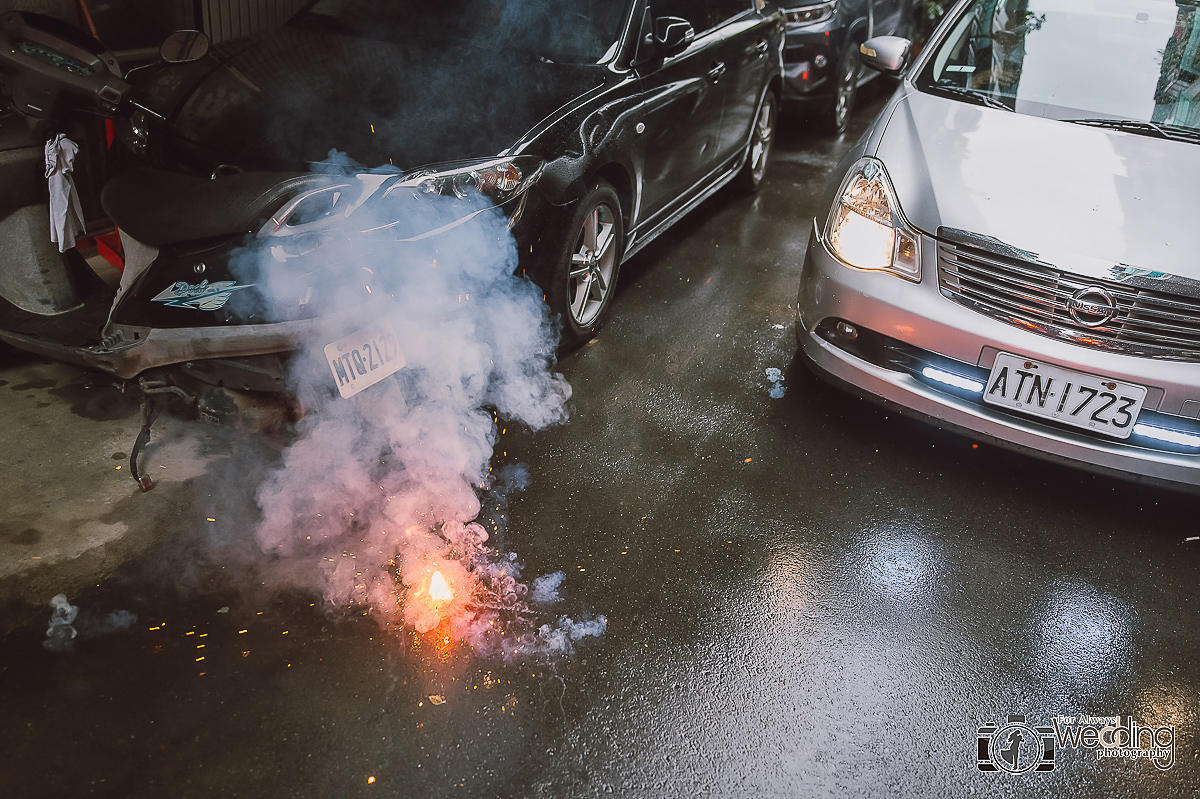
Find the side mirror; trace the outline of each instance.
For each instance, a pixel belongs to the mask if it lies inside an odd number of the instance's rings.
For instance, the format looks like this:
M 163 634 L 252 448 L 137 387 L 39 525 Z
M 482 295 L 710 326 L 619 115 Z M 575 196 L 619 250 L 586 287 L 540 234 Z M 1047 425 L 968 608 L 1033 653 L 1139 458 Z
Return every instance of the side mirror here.
M 654 29 L 654 42 L 659 53 L 665 57 L 676 55 L 686 49 L 695 38 L 695 32 L 691 23 L 680 17 L 663 16 L 656 19 Z
M 210 43 L 208 38 L 203 32 L 191 30 L 181 30 L 170 35 L 162 43 L 159 50 L 160 59 L 168 63 L 184 63 L 193 62 L 201 59 L 209 52 Z
M 878 36 L 868 40 L 859 47 L 863 63 L 869 67 L 885 74 L 894 75 L 899 73 L 907 66 L 912 46 L 911 41 L 902 37 L 890 36 Z

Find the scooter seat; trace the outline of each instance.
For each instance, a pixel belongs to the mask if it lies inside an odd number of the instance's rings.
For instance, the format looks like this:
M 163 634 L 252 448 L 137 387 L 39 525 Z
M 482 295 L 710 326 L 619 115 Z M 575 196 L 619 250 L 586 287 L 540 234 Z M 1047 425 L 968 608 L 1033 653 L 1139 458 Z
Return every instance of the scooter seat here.
M 135 168 L 118 173 L 103 188 L 101 198 L 103 208 L 115 225 L 140 242 L 155 247 L 184 242 L 251 232 L 256 224 L 278 208 L 286 198 L 315 178 L 309 173 L 247 172 L 210 180 L 149 168 Z

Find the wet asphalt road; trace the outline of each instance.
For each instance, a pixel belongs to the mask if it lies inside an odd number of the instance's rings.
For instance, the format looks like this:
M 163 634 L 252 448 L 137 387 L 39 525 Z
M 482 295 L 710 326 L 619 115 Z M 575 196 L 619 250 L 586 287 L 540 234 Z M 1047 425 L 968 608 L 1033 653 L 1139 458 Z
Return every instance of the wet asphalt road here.
M 626 266 L 615 316 L 598 341 L 560 364 L 575 389 L 569 425 L 533 435 L 507 431 L 495 464 L 525 463 L 534 479 L 508 506 L 504 542 L 533 575 L 564 569 L 562 614 L 605 614 L 609 631 L 568 656 L 513 663 L 481 660 L 451 640 L 383 631 L 366 617 L 328 618 L 305 594 L 263 595 L 211 547 L 205 519 L 218 461 L 160 504 L 170 529 L 69 599 L 89 616 L 70 654 L 43 649 L 49 609 L 0 638 L 0 797 L 138 797 L 1037 796 L 1195 796 L 1200 760 L 1200 599 L 1196 499 L 1072 471 L 981 445 L 897 417 L 817 383 L 794 359 L 793 301 L 817 195 L 829 169 L 882 101 L 876 96 L 845 139 L 816 138 L 795 121 L 781 133 L 767 185 L 754 199 L 720 194 Z M 1102 760 L 1085 748 L 1059 748 L 1049 773 L 983 773 L 977 767 L 979 728 L 1011 714 L 1040 727 L 1056 716 L 1133 716 L 1141 725 L 1175 725 L 1176 764 L 1165 772 L 1144 761 Z M 770 367 L 783 370 L 784 397 L 771 398 Z M 114 610 L 137 614 L 128 630 L 121 627 Z M 205 443 L 205 447 L 256 446 L 252 441 Z

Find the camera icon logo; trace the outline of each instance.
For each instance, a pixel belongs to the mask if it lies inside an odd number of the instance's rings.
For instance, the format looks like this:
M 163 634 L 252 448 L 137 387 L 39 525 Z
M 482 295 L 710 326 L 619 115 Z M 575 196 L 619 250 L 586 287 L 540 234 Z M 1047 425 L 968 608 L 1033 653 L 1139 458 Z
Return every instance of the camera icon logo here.
M 1034 727 L 1027 723 L 1025 715 L 1008 715 L 1006 724 L 1000 726 L 993 722 L 978 728 L 978 767 L 980 771 L 1001 771 L 1018 774 L 1030 771 L 1050 771 L 1054 770 L 1055 742 L 1054 729 L 1049 726 Z

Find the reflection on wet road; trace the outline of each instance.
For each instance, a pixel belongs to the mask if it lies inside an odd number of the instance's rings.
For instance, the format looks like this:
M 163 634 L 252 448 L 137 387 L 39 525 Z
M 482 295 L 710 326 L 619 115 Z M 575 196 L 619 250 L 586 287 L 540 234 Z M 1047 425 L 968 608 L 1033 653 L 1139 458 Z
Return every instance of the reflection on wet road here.
M 212 490 L 221 462 L 173 489 L 157 542 L 69 600 L 79 608 L 68 652 L 45 649 L 49 604 L 0 642 L 0 797 L 220 797 L 947 796 L 972 795 L 1193 796 L 1200 748 L 1200 639 L 1195 500 L 1029 460 L 908 421 L 816 383 L 795 360 L 794 302 L 803 250 L 827 172 L 851 141 L 816 138 L 787 118 L 767 185 L 754 199 L 721 194 L 627 265 L 615 316 L 598 341 L 560 364 L 575 390 L 568 425 L 535 435 L 507 428 L 493 466 L 526 463 L 532 480 L 504 509 L 503 546 L 518 555 L 526 577 L 564 571 L 560 601 L 539 610 L 541 622 L 606 615 L 605 636 L 580 641 L 574 655 L 488 661 L 440 633 L 384 629 L 355 609 L 332 617 L 304 592 L 274 594 L 239 558 L 239 531 L 221 529 Z M 992 773 L 979 770 L 980 753 L 1003 766 L 1036 753 L 1034 733 L 994 740 L 980 731 L 1023 714 L 1032 730 L 1060 716 L 1132 717 L 1141 725 L 1173 725 L 1177 762 L 1166 772 L 1146 760 L 1099 758 L 1091 748 L 1058 745 L 1052 772 Z M 224 506 L 253 502 L 251 474 L 244 495 L 220 498 Z M 855 122 L 860 132 L 879 98 Z

